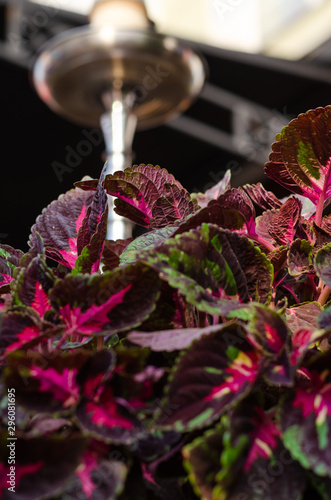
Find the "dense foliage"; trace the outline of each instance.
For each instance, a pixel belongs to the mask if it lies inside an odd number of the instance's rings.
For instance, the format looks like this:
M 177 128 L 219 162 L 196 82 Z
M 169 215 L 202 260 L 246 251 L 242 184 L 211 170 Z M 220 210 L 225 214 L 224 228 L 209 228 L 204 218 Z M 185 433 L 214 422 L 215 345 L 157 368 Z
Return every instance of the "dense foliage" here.
M 331 198 L 331 106 L 312 110 L 291 121 L 277 137 L 264 172 L 293 194 L 281 200 L 258 184 L 231 189 L 230 171 L 218 185 L 204 193 L 190 194 L 165 169 L 142 164 L 96 180 L 83 180 L 43 210 L 32 229 L 27 253 L 0 244 L 0 403 L 0 499 L 11 499 L 9 476 L 14 470 L 16 498 L 27 500 L 47 499 L 76 500 L 195 500 L 262 500 L 331 498 L 331 352 L 329 348 L 331 309 L 328 305 L 331 283 L 331 218 L 324 210 Z M 115 197 L 116 212 L 147 229 L 140 237 L 123 241 L 106 241 L 107 193 Z M 10 465 L 10 437 L 15 436 L 14 465 Z

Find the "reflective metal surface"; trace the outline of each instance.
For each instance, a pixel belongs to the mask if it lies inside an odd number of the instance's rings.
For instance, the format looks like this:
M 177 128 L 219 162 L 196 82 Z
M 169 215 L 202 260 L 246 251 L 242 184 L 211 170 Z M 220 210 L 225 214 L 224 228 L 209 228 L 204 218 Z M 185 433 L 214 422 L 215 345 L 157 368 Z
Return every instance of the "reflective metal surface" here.
M 120 90 L 124 93 L 134 92 L 135 97 L 132 111 L 137 119 L 137 129 L 145 129 L 163 124 L 186 110 L 201 91 L 205 78 L 205 66 L 203 60 L 192 49 L 173 38 L 149 30 L 139 31 L 116 29 L 111 26 L 96 27 L 86 26 L 62 33 L 43 46 L 34 64 L 32 75 L 33 83 L 41 99 L 54 111 L 70 121 L 86 126 L 99 127 L 101 116 L 108 110 L 102 97 L 114 88 Z

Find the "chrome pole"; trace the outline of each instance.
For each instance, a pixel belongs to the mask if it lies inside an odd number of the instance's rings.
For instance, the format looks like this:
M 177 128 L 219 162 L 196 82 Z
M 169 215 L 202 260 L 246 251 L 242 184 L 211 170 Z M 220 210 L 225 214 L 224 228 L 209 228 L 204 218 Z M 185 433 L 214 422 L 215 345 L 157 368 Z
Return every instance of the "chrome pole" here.
M 132 166 L 132 144 L 137 122 L 137 118 L 132 112 L 135 96 L 131 93 L 124 95 L 121 90 L 113 88 L 113 90 L 103 94 L 102 98 L 106 108 L 108 111 L 100 116 L 100 123 L 103 133 L 106 146 L 106 159 L 107 163 L 106 170 L 106 175 L 115 173 L 117 171 L 122 171 L 126 168 Z M 107 232 L 107 239 L 112 240 L 125 239 L 132 236 L 132 225 L 130 221 L 116 214 L 112 197 L 108 195 L 109 214 Z

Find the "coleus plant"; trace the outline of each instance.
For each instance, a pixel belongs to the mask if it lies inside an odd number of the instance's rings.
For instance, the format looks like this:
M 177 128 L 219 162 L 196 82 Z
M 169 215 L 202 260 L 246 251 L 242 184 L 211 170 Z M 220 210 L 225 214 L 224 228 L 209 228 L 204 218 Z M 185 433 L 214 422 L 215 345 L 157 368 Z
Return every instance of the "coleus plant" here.
M 0 244 L 0 353 L 1 357 L 0 498 L 8 500 L 13 492 L 24 500 L 130 500 L 179 499 L 232 500 L 327 499 L 331 498 L 331 308 L 328 304 L 331 284 L 331 218 L 325 210 L 331 198 L 331 105 L 301 114 L 277 135 L 265 173 L 292 193 L 282 201 L 260 184 L 231 188 L 230 171 L 214 189 L 192 195 L 164 169 L 150 165 L 138 165 L 95 180 L 83 179 L 71 190 L 45 208 L 32 228 L 27 253 Z M 115 212 L 146 229 L 140 237 L 117 241 L 106 240 L 107 194 L 115 197 Z

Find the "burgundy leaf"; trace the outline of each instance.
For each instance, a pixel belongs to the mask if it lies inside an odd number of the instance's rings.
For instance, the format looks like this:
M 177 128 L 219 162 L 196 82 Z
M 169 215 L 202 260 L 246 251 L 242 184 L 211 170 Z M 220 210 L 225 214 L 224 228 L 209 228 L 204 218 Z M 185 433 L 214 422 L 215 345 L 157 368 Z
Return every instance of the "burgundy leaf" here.
M 181 223 L 175 234 L 181 234 L 190 230 L 198 227 L 205 223 L 215 224 L 220 227 L 234 230 L 238 230 L 242 229 L 245 223 L 245 219 L 244 216 L 232 208 L 223 206 L 217 201 L 211 201 L 208 206 L 199 210 L 185 221 Z
M 96 192 L 90 206 L 79 230 L 77 240 L 77 250 L 79 257 L 76 262 L 75 267 L 75 273 L 82 272 L 97 272 L 99 268 L 106 237 L 108 216 L 108 198 L 102 187 L 103 182 L 106 170 L 106 163 L 100 175 L 100 177 Z
M 331 242 L 318 250 L 316 254 L 315 253 L 314 266 L 317 274 L 326 285 L 331 286 Z
M 287 343 L 289 330 L 282 318 L 277 312 L 262 305 L 255 305 L 252 309 L 253 313 L 248 324 L 248 329 L 253 335 L 257 346 L 259 346 L 263 349 L 265 356 L 276 357 L 283 351 Z
M 113 175 L 107 175 L 104 183 L 104 187 L 109 194 L 118 198 L 115 202 L 116 212 L 120 215 L 127 217 L 135 223 L 146 227 L 159 228 L 172 223 L 179 219 L 183 219 L 195 211 L 195 207 L 188 192 L 166 170 L 156 166 L 140 164 L 127 169 L 123 172 L 117 172 Z
M 281 134 L 276 135 L 276 142 L 272 144 L 272 151 L 269 156 L 270 161 L 266 163 L 264 171 L 269 178 L 275 181 L 285 188 L 294 193 L 301 195 L 305 194 L 304 193 L 303 189 L 298 185 L 289 173 L 284 162 L 281 149 L 282 142 L 281 141 Z
M 145 347 L 149 347 L 152 351 L 161 352 L 163 351 L 170 352 L 178 350 L 182 350 L 190 346 L 194 341 L 199 339 L 203 336 L 216 332 L 222 329 L 222 325 L 214 325 L 203 328 L 184 328 L 152 332 L 134 331 L 130 332 L 127 337 L 132 343 Z
M 313 249 L 310 243 L 306 240 L 299 238 L 291 243 L 288 253 L 288 270 L 290 275 L 298 277 L 304 274 L 315 274 L 314 267 L 312 264 L 313 260 Z
M 136 241 L 132 238 L 129 238 L 125 240 L 115 240 L 117 241 L 107 240 L 105 241 L 105 245 L 103 251 L 102 259 L 103 267 L 103 271 L 112 270 L 119 266 L 120 262 L 120 258 L 122 254 L 126 249 L 131 242 Z
M 270 162 L 266 164 L 265 172 L 270 177 L 293 192 L 307 196 L 317 207 L 316 222 L 320 226 L 324 206 L 331 194 L 330 160 L 331 152 L 331 134 L 330 130 L 331 110 L 330 105 L 324 108 L 320 107 L 300 115 L 289 123 L 282 131 L 281 135 L 277 137 L 277 142 L 273 146 L 274 153 L 270 154 Z
M 279 245 L 291 243 L 294 239 L 302 208 L 302 204 L 299 200 L 294 197 L 288 199 L 270 221 L 269 233 Z
M 39 391 L 42 392 L 51 393 L 53 401 L 58 401 L 62 403 L 64 408 L 69 408 L 75 404 L 76 404 L 79 398 L 79 387 L 76 381 L 76 376 L 79 371 L 75 368 L 70 369 L 65 367 L 61 373 L 60 373 L 52 367 L 43 369 L 36 366 L 30 368 L 30 377 L 37 379 L 39 382 Z
M 87 176 L 86 176 L 80 181 L 78 181 L 74 183 L 74 186 L 85 191 L 97 191 L 99 183 L 99 179 L 92 179 Z
M 85 192 L 80 189 L 76 188 L 62 195 L 45 208 L 42 213 L 37 219 L 36 224 L 32 227 L 29 244 L 32 248 L 36 239 L 36 232 L 40 234 L 44 241 L 47 256 L 59 263 L 71 269 L 74 268 L 78 254 L 77 247 L 77 238 L 88 208 L 92 201 L 94 196 L 94 192 Z
M 317 317 L 321 314 L 322 310 L 321 305 L 316 302 L 311 302 L 303 304 L 286 309 L 286 321 L 288 326 L 291 330 L 294 333 L 302 329 L 307 329 L 313 331 L 318 329 L 318 324 Z
M 321 224 L 321 228 L 325 231 L 330 235 L 331 235 L 331 215 L 329 215 L 324 217 L 323 216 Z
M 0 273 L 0 294 L 4 293 L 8 293 L 10 292 L 10 288 L 9 286 L 11 282 L 12 282 L 14 278 L 13 277 L 9 275 L 4 273 Z
M 255 221 L 256 225 L 255 229 L 257 234 L 261 236 L 265 239 L 271 241 L 272 241 L 272 237 L 269 231 L 271 226 L 272 221 L 275 216 L 278 212 L 278 210 L 274 209 L 270 210 L 268 210 L 264 212 L 261 216 L 257 217 Z
M 243 216 L 245 220 L 245 224 L 248 232 L 254 232 L 255 226 L 255 218 L 256 216 L 254 207 L 251 200 L 243 189 L 239 187 L 240 188 L 234 188 L 227 191 L 224 194 L 220 195 L 217 201 L 223 206 L 233 209 L 237 211 Z
M 38 414 L 30 418 L 26 429 L 24 433 L 26 438 L 31 438 L 40 437 L 56 433 L 60 434 L 61 432 L 66 433 L 72 430 L 73 426 L 72 422 L 70 420 L 62 418 L 56 418 L 43 414 Z
M 219 181 L 216 185 L 202 193 L 194 193 L 191 195 L 193 199 L 195 199 L 201 208 L 205 208 L 211 200 L 216 200 L 223 193 L 231 188 L 230 184 L 231 178 L 231 171 L 229 168 L 226 172 L 222 180 Z
M 265 190 L 265 189 L 261 183 L 251 185 L 247 184 L 243 186 L 243 190 L 244 189 L 255 204 L 256 205 L 264 210 L 278 209 L 282 206 L 282 202 L 275 196 L 273 192 Z
M 284 246 L 280 246 L 273 251 L 268 254 L 268 257 L 274 269 L 274 276 L 277 277 L 278 273 L 286 267 L 287 267 L 287 261 L 288 251 L 287 247 Z

